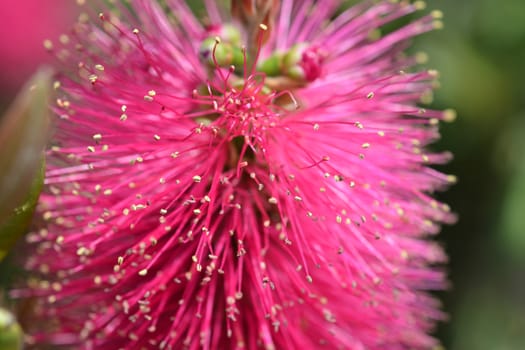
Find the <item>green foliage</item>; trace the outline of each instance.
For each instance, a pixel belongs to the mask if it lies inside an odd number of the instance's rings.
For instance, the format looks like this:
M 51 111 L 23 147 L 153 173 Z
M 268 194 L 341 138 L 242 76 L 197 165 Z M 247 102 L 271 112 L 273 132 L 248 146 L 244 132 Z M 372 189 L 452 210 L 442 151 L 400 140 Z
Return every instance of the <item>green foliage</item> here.
M 0 125 L 0 184 L 0 261 L 7 254 L 8 250 L 25 231 L 29 223 L 41 189 L 44 175 L 43 164 L 43 150 L 47 141 L 50 80 L 52 74 L 48 71 L 40 71 L 26 86 L 16 99 L 6 114 L 2 117 Z
M 427 52 L 430 60 L 425 66 L 437 69 L 440 73 L 441 89 L 435 92 L 434 108 L 455 108 L 459 114 L 456 123 L 442 126 L 442 139 L 436 148 L 451 150 L 456 159 L 446 166 L 446 172 L 456 174 L 461 181 L 449 191 L 440 195 L 459 215 L 459 222 L 451 227 L 445 227 L 441 238 L 450 256 L 449 266 L 452 289 L 443 294 L 445 310 L 450 316 L 450 321 L 441 324 L 438 336 L 448 350 L 520 350 L 524 348 L 525 312 L 523 275 L 525 270 L 525 145 L 525 103 L 525 64 L 525 13 L 522 0 L 509 0 L 501 2 L 489 0 L 444 0 L 427 2 L 429 9 L 443 10 L 445 26 L 443 30 L 427 34 L 418 40 L 418 49 Z
M 5 350 L 21 350 L 23 341 L 22 342 L 23 336 L 22 330 L 16 321 L 13 315 L 4 309 L 0 308 L 0 349 Z
M 14 209 L 12 214 L 0 225 L 0 262 L 6 256 L 10 248 L 15 244 L 19 237 L 25 233 L 32 219 L 33 213 L 38 201 L 39 195 L 42 189 L 45 172 L 45 162 L 41 161 L 42 167 L 36 175 L 30 188 L 26 201 L 20 206 Z

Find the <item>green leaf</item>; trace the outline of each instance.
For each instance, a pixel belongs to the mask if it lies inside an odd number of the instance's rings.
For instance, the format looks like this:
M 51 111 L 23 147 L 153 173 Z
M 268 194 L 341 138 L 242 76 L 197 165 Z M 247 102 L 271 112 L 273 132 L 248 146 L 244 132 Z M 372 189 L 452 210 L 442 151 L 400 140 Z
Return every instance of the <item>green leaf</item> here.
M 27 200 L 19 207 L 15 208 L 12 215 L 0 225 L 0 262 L 6 256 L 10 249 L 16 242 L 19 237 L 25 233 L 30 223 L 43 185 L 45 173 L 45 163 L 42 159 L 40 163 L 41 165 L 39 173 L 35 177 L 31 186 Z
M 0 349 L 5 350 L 21 350 L 23 343 L 23 333 L 21 328 L 16 321 L 13 315 L 7 311 L 0 308 Z
M 16 240 L 27 229 L 42 186 L 43 176 L 43 150 L 47 142 L 49 118 L 49 102 L 51 73 L 47 69 L 37 73 L 28 83 L 17 97 L 6 114 L 0 120 L 0 261 L 10 247 Z

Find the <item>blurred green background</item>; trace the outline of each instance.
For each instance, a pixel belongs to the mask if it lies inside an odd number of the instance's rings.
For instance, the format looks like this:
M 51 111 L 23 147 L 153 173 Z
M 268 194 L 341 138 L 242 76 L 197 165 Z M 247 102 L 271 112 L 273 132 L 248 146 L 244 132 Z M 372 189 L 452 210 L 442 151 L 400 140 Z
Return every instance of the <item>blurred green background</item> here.
M 436 92 L 435 105 L 440 108 L 454 107 L 460 116 L 455 123 L 442 125 L 442 139 L 436 147 L 454 151 L 455 160 L 444 169 L 458 176 L 460 182 L 439 197 L 450 204 L 459 215 L 459 221 L 456 225 L 444 228 L 440 238 L 450 256 L 449 269 L 453 288 L 442 296 L 446 309 L 450 314 L 450 321 L 440 326 L 439 335 L 447 349 L 460 350 L 525 350 L 525 31 L 525 2 L 521 0 L 437 0 L 428 2 L 429 8 L 440 8 L 445 14 L 445 26 L 443 30 L 429 34 L 418 40 L 417 46 L 430 55 L 429 66 L 437 68 L 441 73 L 441 88 Z
M 438 335 L 447 350 L 525 350 L 525 2 L 521 0 L 429 0 L 427 10 L 440 9 L 445 13 L 445 28 L 416 39 L 416 50 L 423 50 L 429 54 L 430 59 L 426 66 L 441 71 L 441 87 L 435 94 L 434 107 L 439 108 L 455 108 L 459 114 L 456 122 L 442 125 L 442 140 L 433 147 L 440 150 L 451 150 L 455 155 L 455 160 L 440 170 L 459 176 L 459 183 L 437 197 L 449 204 L 459 215 L 459 221 L 456 225 L 444 228 L 439 238 L 450 256 L 449 272 L 452 286 L 449 291 L 440 294 L 446 311 L 450 314 L 450 320 L 439 326 Z M 26 79 L 43 57 L 22 66 L 8 56 L 17 50 L 10 33 L 14 28 L 6 28 L 0 14 L 0 111 L 4 110 L 23 80 L 12 78 L 13 70 L 19 69 L 19 76 Z M 37 31 L 24 43 L 36 57 L 41 57 L 42 40 L 47 37 L 57 37 L 56 30 L 48 26 L 49 31 Z M 56 0 L 53 17 L 74 0 Z M 60 15 L 53 22 L 63 32 L 71 22 Z M 25 0 L 29 3 L 41 0 Z

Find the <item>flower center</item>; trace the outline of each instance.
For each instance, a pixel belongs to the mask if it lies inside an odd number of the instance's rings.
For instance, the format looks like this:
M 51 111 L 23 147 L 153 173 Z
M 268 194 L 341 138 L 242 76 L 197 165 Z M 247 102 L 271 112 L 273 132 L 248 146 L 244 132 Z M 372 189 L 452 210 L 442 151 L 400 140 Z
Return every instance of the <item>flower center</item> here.
M 230 25 L 225 25 L 219 28 L 211 26 L 208 31 L 210 35 L 202 42 L 200 49 L 200 58 L 207 63 L 211 70 L 232 67 L 234 73 L 245 78 L 258 72 L 263 74 L 267 79 L 267 87 L 280 91 L 293 88 L 302 87 L 318 79 L 322 74 L 322 68 L 323 62 L 326 57 L 326 52 L 319 47 L 308 43 L 298 43 L 286 50 L 278 50 L 264 58 L 259 57 L 264 40 L 264 32 L 268 29 L 265 25 L 261 24 L 255 52 L 251 52 L 241 45 L 241 34 L 236 28 Z

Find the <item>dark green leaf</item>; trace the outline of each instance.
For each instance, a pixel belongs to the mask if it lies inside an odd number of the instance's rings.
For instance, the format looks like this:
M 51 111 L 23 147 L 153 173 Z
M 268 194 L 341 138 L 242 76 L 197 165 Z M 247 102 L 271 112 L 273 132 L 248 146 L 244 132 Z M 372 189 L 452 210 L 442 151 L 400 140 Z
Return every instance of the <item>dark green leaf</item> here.
M 35 176 L 30 188 L 29 194 L 26 201 L 20 206 L 14 209 L 13 214 L 4 221 L 0 226 L 0 262 L 4 258 L 20 236 L 24 234 L 28 227 L 31 221 L 35 207 L 38 201 L 39 195 L 41 191 L 44 179 L 45 171 L 45 163 L 42 159 L 40 162 L 40 170 Z

